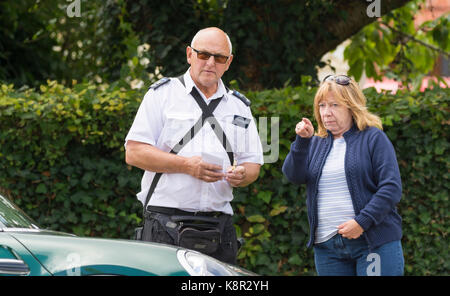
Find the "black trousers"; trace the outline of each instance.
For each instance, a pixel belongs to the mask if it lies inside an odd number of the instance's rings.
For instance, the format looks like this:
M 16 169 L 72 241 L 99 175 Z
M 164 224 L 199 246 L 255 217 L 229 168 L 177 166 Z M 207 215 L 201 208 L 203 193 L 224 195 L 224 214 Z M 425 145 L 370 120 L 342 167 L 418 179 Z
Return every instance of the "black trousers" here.
M 236 232 L 232 220 L 232 216 L 225 214 L 221 214 L 218 218 L 222 220 L 224 224 L 223 230 L 221 233 L 221 242 L 216 252 L 208 255 L 221 261 L 235 265 L 237 264 L 236 258 L 238 249 Z M 175 245 L 177 245 L 172 235 L 170 235 L 168 229 L 158 221 L 158 214 L 170 219 L 170 215 L 159 213 L 146 213 L 142 236 L 142 240 L 145 241 Z

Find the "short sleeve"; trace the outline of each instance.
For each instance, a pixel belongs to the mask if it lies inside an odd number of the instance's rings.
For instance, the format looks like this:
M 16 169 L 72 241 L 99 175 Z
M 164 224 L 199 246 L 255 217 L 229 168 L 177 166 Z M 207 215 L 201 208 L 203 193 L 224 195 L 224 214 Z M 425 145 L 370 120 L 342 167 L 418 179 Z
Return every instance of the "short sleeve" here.
M 160 134 L 163 127 L 162 108 L 162 100 L 154 94 L 157 94 L 152 88 L 145 94 L 144 98 L 139 107 L 134 120 L 130 129 L 125 139 L 125 149 L 126 147 L 126 143 L 130 140 L 145 143 L 152 145 L 156 145 L 158 139 Z

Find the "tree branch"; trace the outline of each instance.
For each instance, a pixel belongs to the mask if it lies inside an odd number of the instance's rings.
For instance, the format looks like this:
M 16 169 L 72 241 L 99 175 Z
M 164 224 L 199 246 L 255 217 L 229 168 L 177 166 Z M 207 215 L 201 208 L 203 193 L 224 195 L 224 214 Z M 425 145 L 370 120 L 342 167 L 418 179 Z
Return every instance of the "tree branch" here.
M 392 31 L 396 33 L 401 35 L 401 36 L 405 37 L 409 40 L 413 41 L 422 45 L 432 50 L 436 51 L 445 56 L 448 58 L 450 58 L 450 53 L 447 52 L 439 48 L 427 43 L 423 41 L 418 39 L 411 35 L 401 31 L 395 28 L 384 22 L 380 22 L 380 24 L 381 24 L 388 28 Z
M 311 44 L 308 49 L 308 53 L 313 57 L 319 56 L 319 58 L 329 51 L 334 49 L 342 42 L 358 32 L 365 26 L 377 20 L 377 18 L 372 18 L 367 15 L 367 8 L 372 3 L 364 0 L 335 0 L 336 6 L 335 11 L 342 10 L 347 17 L 342 17 L 338 18 L 334 17 L 327 20 L 324 25 L 327 28 L 330 35 L 336 37 L 331 40 L 328 36 L 318 36 L 316 41 Z M 381 16 L 397 8 L 401 7 L 411 0 L 379 0 Z

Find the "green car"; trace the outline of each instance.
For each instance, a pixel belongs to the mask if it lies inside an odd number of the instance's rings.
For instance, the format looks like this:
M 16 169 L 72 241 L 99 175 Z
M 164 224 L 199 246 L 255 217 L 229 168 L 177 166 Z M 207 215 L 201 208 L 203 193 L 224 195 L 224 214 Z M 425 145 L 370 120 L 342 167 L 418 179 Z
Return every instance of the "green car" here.
M 230 276 L 237 275 L 255 275 L 250 272 L 241 268 L 221 262 L 211 257 L 198 252 L 178 247 L 154 243 L 128 240 L 78 237 L 72 234 L 42 229 L 10 200 L 0 194 L 0 275 L 59 276 L 84 275 L 124 275 L 143 276 L 152 275 L 173 276 L 206 275 Z

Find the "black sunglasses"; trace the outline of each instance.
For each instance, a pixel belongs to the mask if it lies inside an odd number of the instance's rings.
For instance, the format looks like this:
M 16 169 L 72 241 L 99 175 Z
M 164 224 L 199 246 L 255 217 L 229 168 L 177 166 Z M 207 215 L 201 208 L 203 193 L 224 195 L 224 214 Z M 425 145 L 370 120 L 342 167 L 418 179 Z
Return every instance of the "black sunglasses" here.
M 333 81 L 340 85 L 344 85 L 345 86 L 350 84 L 351 78 L 345 75 L 328 75 L 323 79 L 322 83 L 326 81 Z
M 200 59 L 205 60 L 209 60 L 210 57 L 213 56 L 216 63 L 223 64 L 225 64 L 229 58 L 229 56 L 225 56 L 217 54 L 214 54 L 206 52 L 200 51 L 192 47 L 191 48 L 197 53 L 197 57 Z

